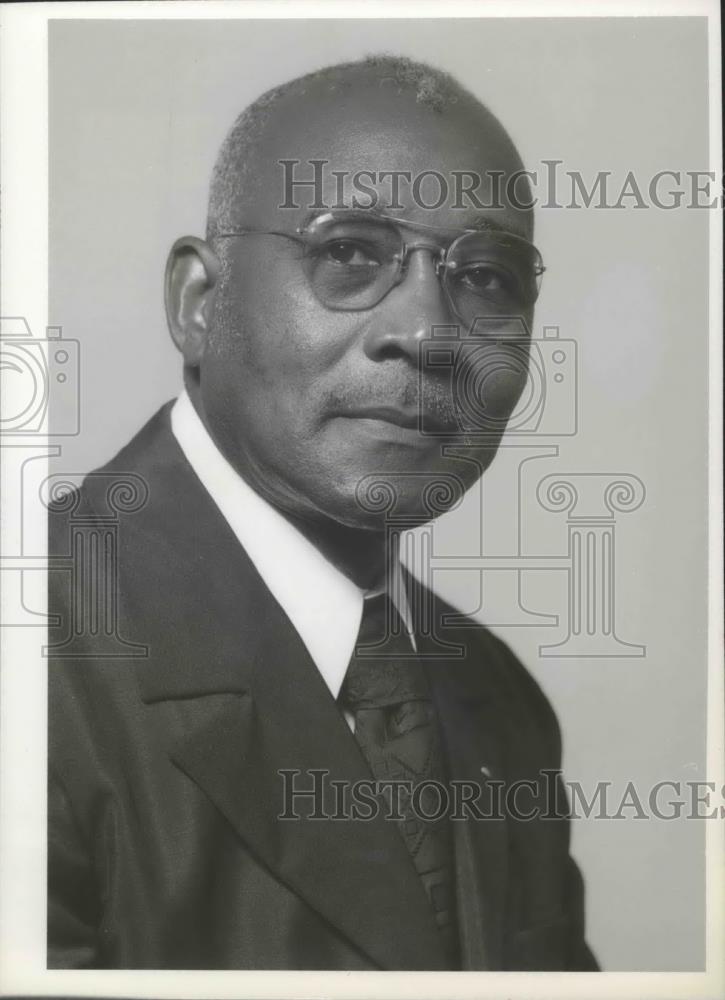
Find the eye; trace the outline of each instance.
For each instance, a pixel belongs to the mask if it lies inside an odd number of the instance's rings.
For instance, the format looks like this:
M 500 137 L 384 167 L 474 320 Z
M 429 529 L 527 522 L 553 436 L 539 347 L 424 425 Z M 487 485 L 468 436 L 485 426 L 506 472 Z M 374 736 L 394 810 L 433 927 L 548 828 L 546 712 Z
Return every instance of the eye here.
M 516 284 L 514 277 L 507 271 L 494 267 L 489 264 L 475 264 L 460 270 L 457 276 L 458 281 L 474 293 L 482 295 L 510 293 L 515 290 Z
M 379 265 L 379 260 L 370 247 L 359 241 L 348 239 L 339 239 L 324 244 L 318 251 L 318 256 L 326 261 L 342 267 L 375 267 Z

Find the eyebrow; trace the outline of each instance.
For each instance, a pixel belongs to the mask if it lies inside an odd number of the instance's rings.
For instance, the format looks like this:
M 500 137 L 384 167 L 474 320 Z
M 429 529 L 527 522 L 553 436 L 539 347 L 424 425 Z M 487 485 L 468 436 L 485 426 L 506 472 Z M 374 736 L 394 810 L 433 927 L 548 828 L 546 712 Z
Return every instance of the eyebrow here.
M 503 225 L 491 219 L 483 217 L 475 220 L 474 223 L 464 228 L 468 231 L 476 232 L 480 231 L 484 232 L 489 231 L 517 236 L 522 239 L 529 241 L 529 238 L 524 231 L 520 227 L 508 225 Z
M 425 223 L 413 221 L 371 208 L 346 208 L 312 213 L 305 219 L 303 226 L 323 216 L 337 212 L 351 216 L 391 222 L 403 227 L 409 227 L 415 229 L 426 229 L 433 232 L 444 233 L 491 232 L 517 237 L 530 243 L 530 238 L 520 227 L 501 224 L 488 217 L 477 217 L 471 224 L 458 226 L 435 226 Z

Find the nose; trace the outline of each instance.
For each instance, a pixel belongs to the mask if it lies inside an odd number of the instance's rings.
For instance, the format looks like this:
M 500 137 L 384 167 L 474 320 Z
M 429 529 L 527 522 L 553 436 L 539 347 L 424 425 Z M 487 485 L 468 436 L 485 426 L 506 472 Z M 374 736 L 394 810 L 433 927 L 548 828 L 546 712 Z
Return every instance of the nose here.
M 373 311 L 373 317 L 364 338 L 364 349 L 369 358 L 378 361 L 394 358 L 406 358 L 414 364 L 418 363 L 421 341 L 431 338 L 431 327 L 439 325 L 451 325 L 455 320 L 440 281 L 436 273 L 437 247 L 419 246 L 411 250 L 408 256 L 407 267 L 399 281 Z

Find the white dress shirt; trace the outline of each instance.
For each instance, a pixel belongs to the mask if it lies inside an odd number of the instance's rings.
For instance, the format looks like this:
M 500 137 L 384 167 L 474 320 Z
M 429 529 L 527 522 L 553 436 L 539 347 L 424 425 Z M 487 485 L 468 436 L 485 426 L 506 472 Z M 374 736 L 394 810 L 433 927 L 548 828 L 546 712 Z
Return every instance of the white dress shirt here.
M 196 412 L 185 390 L 175 402 L 171 412 L 171 429 L 188 462 L 228 523 L 267 586 L 295 628 L 333 696 L 337 699 L 357 639 L 365 598 L 380 593 L 380 589 L 369 591 L 360 588 L 328 561 L 298 529 L 247 484 L 221 453 Z M 390 595 L 414 644 L 411 615 L 398 562 L 395 577 L 391 582 Z

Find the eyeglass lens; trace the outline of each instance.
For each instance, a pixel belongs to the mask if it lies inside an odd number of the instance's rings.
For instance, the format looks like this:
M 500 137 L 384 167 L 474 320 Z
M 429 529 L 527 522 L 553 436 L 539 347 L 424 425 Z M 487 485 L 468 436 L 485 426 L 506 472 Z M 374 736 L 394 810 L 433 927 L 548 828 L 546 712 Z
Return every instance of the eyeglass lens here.
M 370 308 L 379 302 L 400 279 L 405 241 L 401 231 L 394 223 L 383 220 L 325 216 L 306 230 L 305 270 L 315 294 L 324 305 L 338 310 L 354 310 Z M 482 314 L 514 315 L 533 304 L 537 296 L 541 269 L 540 255 L 533 245 L 515 235 L 494 231 L 462 234 L 449 246 L 440 278 L 459 317 L 469 321 Z

